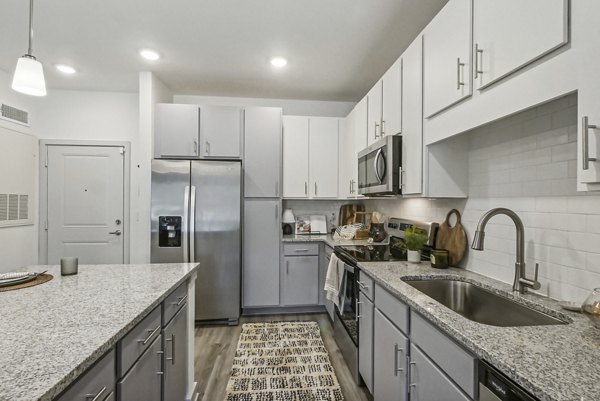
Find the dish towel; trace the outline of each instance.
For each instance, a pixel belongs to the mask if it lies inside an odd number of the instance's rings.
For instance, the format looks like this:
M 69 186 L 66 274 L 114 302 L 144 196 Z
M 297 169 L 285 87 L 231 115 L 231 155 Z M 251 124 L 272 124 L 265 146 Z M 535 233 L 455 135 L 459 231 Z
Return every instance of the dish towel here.
M 346 280 L 345 279 L 346 275 L 344 273 L 345 271 L 344 264 L 336 255 L 332 253 L 328 267 L 324 289 L 327 293 L 326 297 L 335 304 L 339 311 L 343 313 L 343 301 L 345 293 Z

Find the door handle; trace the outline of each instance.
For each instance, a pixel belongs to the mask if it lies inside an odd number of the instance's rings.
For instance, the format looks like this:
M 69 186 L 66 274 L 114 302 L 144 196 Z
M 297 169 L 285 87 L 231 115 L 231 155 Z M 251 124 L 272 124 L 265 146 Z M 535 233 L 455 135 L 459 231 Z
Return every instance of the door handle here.
M 595 125 L 589 124 L 588 116 L 584 116 L 582 119 L 582 170 L 588 170 L 590 161 L 594 162 L 598 159 L 589 157 L 589 129 L 594 129 L 599 128 Z
M 189 232 L 188 228 L 189 218 L 189 212 L 190 204 L 189 206 L 190 187 L 186 185 L 184 192 L 184 201 L 182 225 L 183 247 L 183 263 L 189 262 L 189 256 L 188 252 L 189 244 Z
M 483 50 L 479 48 L 479 46 L 476 42 L 475 47 L 475 73 L 474 77 L 476 80 L 479 76 L 479 74 L 483 74 L 483 71 L 481 67 L 482 66 L 483 58 L 482 60 L 483 54 Z M 480 59 L 481 57 L 481 62 L 479 61 Z
M 109 234 L 119 236 L 122 234 L 121 230 L 117 230 L 115 231 L 109 232 Z
M 462 63 L 460 59 L 461 58 L 457 58 L 457 90 L 460 90 L 463 85 L 464 87 L 465 83 L 461 81 L 461 70 L 465 65 L 465 63 Z
M 189 258 L 190 262 L 195 263 L 195 214 L 196 208 L 195 210 L 196 200 L 196 187 L 191 185 L 190 206 L 190 229 L 189 248 L 190 254 Z
M 166 357 L 166 360 L 171 362 L 172 365 L 175 365 L 175 334 L 172 334 L 170 339 L 167 339 L 164 341 L 172 343 L 171 344 L 171 357 Z

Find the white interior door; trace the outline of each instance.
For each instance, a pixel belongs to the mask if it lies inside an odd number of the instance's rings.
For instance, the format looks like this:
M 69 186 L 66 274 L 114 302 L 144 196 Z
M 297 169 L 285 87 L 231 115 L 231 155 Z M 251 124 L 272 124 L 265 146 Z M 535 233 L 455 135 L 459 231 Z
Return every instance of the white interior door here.
M 77 146 L 47 146 L 47 170 L 48 260 L 48 264 L 59 264 L 61 257 L 73 256 L 78 257 L 80 264 L 119 264 L 124 262 L 124 156 L 122 147 Z

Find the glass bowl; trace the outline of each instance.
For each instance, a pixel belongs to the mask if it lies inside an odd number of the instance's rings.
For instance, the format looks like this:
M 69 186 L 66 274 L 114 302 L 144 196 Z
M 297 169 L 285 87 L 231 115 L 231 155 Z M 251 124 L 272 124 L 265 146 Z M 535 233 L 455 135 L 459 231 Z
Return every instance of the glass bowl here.
M 582 311 L 591 321 L 596 327 L 600 329 L 600 288 L 595 288 L 584 302 L 582 306 Z

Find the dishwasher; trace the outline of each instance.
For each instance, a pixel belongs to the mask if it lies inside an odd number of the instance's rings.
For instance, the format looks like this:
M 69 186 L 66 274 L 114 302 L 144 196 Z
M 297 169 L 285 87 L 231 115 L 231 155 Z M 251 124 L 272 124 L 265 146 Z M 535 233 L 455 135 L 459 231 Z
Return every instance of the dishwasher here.
M 506 376 L 495 368 L 487 363 L 480 360 L 479 363 L 479 401 L 540 401 L 528 393 Z

